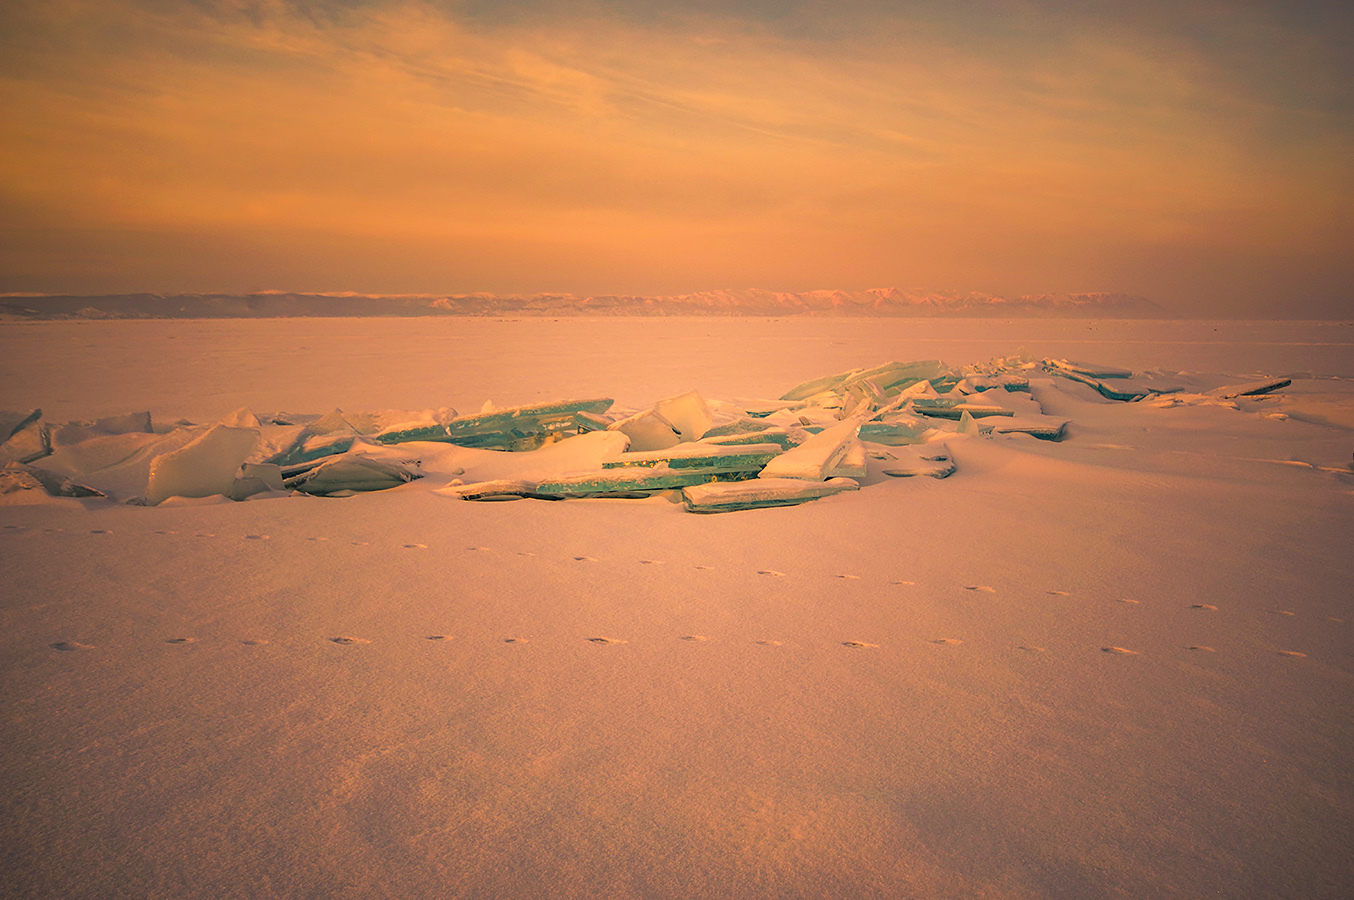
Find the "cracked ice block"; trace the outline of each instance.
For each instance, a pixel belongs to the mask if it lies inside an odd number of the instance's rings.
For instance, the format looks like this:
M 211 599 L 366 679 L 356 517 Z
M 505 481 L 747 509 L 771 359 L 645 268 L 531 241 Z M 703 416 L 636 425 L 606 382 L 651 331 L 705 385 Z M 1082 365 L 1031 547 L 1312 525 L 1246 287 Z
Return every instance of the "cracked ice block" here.
M 925 445 L 910 447 L 893 453 L 895 458 L 882 467 L 882 471 L 889 476 L 898 477 L 928 476 L 936 478 L 944 478 L 954 473 L 956 468 L 947 446 Z
M 11 437 L 22 429 L 38 421 L 41 417 L 41 409 L 35 409 L 24 412 L 12 411 L 0 411 L 0 444 L 7 442 Z
M 558 401 L 509 407 L 451 419 L 446 422 L 446 436 L 419 438 L 426 440 L 437 440 L 462 446 L 514 450 L 529 450 L 538 448 L 555 437 L 579 429 L 575 416 L 581 412 L 597 414 L 606 412 L 615 401 L 608 398 Z
M 654 411 L 670 424 L 677 432 L 681 441 L 686 442 L 698 440 L 713 426 L 714 419 L 711 410 L 702 396 L 697 391 L 693 390 L 680 395 L 660 400 L 654 404 Z
M 855 443 L 862 423 L 860 417 L 852 417 L 813 435 L 797 446 L 772 459 L 761 472 L 760 478 L 795 478 L 817 481 L 826 480 L 828 472 L 841 461 Z
M 658 451 L 626 452 L 602 463 L 603 469 L 668 467 L 675 470 L 703 471 L 712 474 L 756 473 L 783 450 L 778 444 L 766 443 L 733 446 L 693 442 Z
M 768 428 L 767 430 L 752 432 L 712 436 L 708 434 L 699 442 L 724 446 L 764 443 L 775 443 L 783 449 L 789 449 L 795 443 L 788 431 L 782 428 Z
M 327 460 L 304 472 L 287 478 L 284 482 L 287 488 L 318 496 L 329 496 L 337 494 L 378 491 L 400 486 L 422 476 L 413 468 L 393 462 L 354 455 Z
M 683 488 L 683 502 L 688 511 L 698 513 L 726 512 L 768 507 L 796 505 L 841 492 L 860 489 L 858 483 L 850 478 L 835 478 L 825 481 L 809 481 L 793 478 L 772 478 L 735 482 L 715 482 Z
M 867 474 L 866 449 L 862 441 L 857 439 L 848 446 L 847 451 L 840 461 L 825 473 L 830 479 L 834 477 L 843 477 L 855 479 L 864 479 Z
M 1115 379 L 1132 377 L 1134 373 L 1130 370 L 1118 367 L 1059 359 L 1046 359 L 1045 366 L 1090 377 L 1096 379 L 1111 378 Z
M 667 449 L 681 443 L 680 433 L 676 426 L 652 408 L 614 422 L 608 426 L 608 430 L 624 434 L 629 440 L 631 449 L 638 451 L 650 451 Z
M 980 418 L 996 416 L 1003 417 L 1009 417 L 1014 416 L 1014 411 L 1000 406 L 962 402 L 943 407 L 937 406 L 923 406 L 919 404 L 914 407 L 919 414 L 936 418 L 959 419 L 966 413 L 974 418 Z
M 258 436 L 254 430 L 215 425 L 179 449 L 156 456 L 151 462 L 145 496 L 148 503 L 157 504 L 171 496 L 195 498 L 228 493 L 239 469 L 253 448 Z
M 51 454 L 51 447 L 47 440 L 46 430 L 39 418 L 21 426 L 6 440 L 0 446 L 0 463 L 14 462 L 23 463 L 33 462 Z

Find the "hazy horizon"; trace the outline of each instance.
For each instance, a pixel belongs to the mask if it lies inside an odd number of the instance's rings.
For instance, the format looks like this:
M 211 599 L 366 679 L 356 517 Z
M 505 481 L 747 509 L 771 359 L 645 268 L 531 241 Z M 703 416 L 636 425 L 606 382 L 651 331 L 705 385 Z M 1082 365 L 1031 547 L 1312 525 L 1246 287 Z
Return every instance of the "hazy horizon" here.
M 381 0 L 16 0 L 0 12 L 0 291 L 57 294 L 302 292 L 677 295 L 755 285 L 782 292 L 912 285 L 1007 296 L 1098 291 L 1144 296 L 1185 317 L 1331 318 L 1353 308 L 1354 158 L 1350 9 L 1338 3 L 1148 2 L 1094 10 L 1056 0 L 987 0 L 940 4 L 761 2 Z

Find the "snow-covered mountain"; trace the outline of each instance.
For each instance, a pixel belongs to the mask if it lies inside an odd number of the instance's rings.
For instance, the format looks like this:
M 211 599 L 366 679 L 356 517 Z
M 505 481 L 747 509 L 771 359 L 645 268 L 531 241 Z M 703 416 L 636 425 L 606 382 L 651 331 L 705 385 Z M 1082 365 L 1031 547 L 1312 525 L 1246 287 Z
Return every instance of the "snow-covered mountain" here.
M 463 294 L 377 295 L 326 293 L 262 292 L 240 295 L 226 294 L 0 295 L 0 319 L 133 318 L 232 318 L 474 316 L 808 316 L 1170 318 L 1162 308 L 1145 298 L 1116 293 L 1045 294 L 1004 297 L 972 292 L 934 292 L 884 288 L 861 291 L 824 290 L 800 292 L 781 292 L 757 289 L 720 290 L 665 296 L 606 295 L 583 297 L 567 294 L 501 295 L 482 293 Z

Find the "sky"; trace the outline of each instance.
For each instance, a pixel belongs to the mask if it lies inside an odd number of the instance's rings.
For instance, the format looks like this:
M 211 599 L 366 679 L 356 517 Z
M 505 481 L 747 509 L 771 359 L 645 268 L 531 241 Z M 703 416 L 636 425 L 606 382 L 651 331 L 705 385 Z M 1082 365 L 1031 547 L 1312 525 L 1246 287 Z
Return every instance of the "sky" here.
M 4 0 L 0 15 L 0 292 L 78 293 L 303 291 L 660 294 L 752 287 L 789 291 L 888 287 L 1015 294 L 1109 290 L 1146 296 L 1175 312 L 1203 316 L 1354 317 L 1354 14 L 1347 3 L 1192 1 L 1149 3 L 1058 0 L 719 0 Z

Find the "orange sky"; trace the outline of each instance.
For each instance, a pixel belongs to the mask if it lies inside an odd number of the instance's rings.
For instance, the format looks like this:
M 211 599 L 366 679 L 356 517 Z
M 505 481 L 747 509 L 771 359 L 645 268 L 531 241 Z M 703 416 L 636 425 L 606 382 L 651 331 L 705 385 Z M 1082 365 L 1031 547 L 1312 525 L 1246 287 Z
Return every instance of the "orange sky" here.
M 216 0 L 7 0 L 0 11 L 0 290 L 49 292 L 313 290 L 319 291 L 669 293 L 728 287 L 784 289 L 910 287 L 1013 293 L 1106 290 L 1143 294 L 1185 313 L 1354 316 L 1351 209 L 1354 192 L 1349 15 L 1335 5 L 1196 2 L 1118 5 L 1113 18 L 1083 13 L 1090 4 L 1042 0 L 938 3 L 838 2 L 480 2 Z

